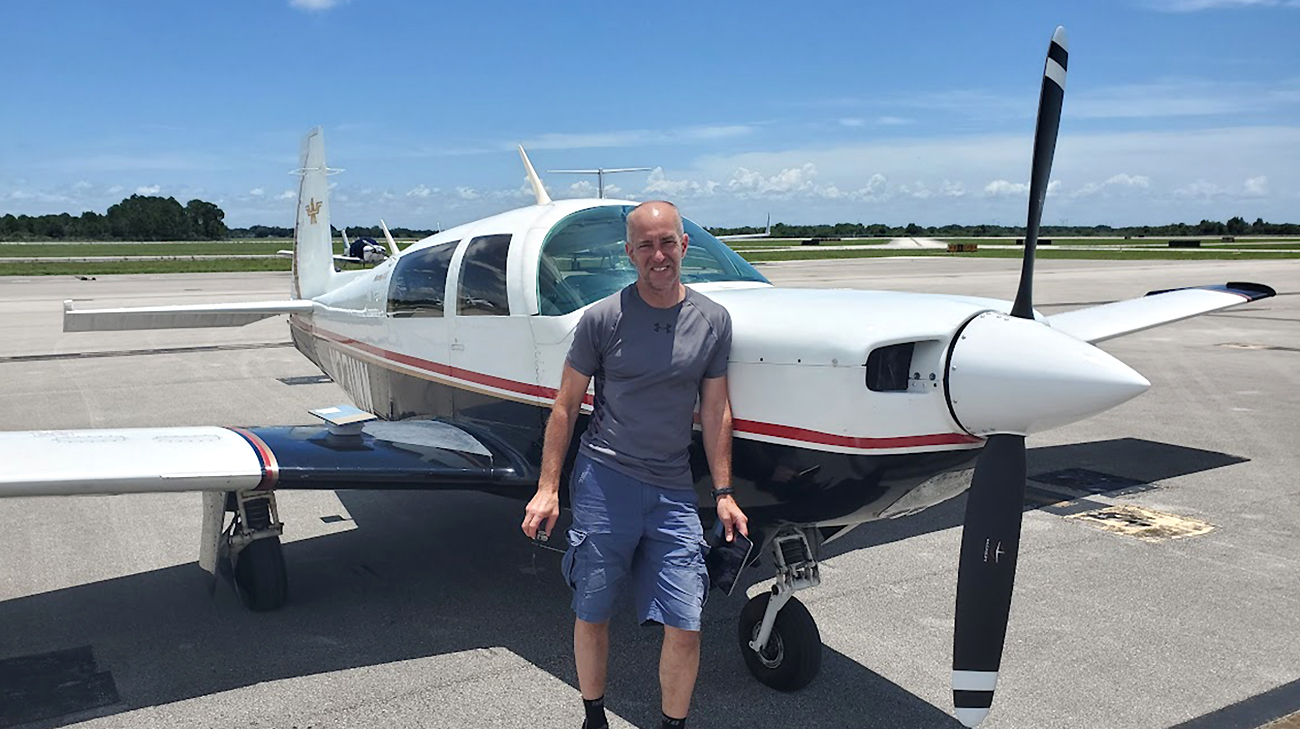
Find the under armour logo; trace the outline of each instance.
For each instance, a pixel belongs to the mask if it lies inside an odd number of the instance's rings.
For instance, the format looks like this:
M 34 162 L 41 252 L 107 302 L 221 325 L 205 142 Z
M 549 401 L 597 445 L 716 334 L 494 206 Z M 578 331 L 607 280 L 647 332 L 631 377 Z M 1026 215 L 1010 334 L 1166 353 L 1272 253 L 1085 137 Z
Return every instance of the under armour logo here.
M 669 323 L 654 322 L 654 332 L 663 332 L 669 334 L 673 334 L 674 324 Z

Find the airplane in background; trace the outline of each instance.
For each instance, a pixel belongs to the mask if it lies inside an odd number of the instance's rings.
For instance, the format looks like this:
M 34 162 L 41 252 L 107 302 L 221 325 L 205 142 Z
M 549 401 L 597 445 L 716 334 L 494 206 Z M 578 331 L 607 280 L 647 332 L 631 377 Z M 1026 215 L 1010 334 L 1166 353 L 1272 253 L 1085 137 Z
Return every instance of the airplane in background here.
M 968 727 L 980 723 L 992 704 L 1011 600 L 1026 479 L 1025 436 L 1098 414 L 1144 392 L 1149 381 L 1095 345 L 1100 341 L 1275 295 L 1262 284 L 1232 283 L 1178 289 L 1044 317 L 1032 308 L 1035 249 L 1062 106 L 1067 60 L 1065 30 L 1058 28 L 1049 44 L 1034 142 L 1028 222 L 1021 278 L 1014 300 L 888 292 L 778 288 L 718 239 L 690 220 L 682 221 L 690 241 L 681 268 L 683 281 L 728 308 L 734 324 L 729 380 L 734 416 L 734 485 L 759 547 L 768 552 L 777 575 L 772 589 L 751 599 L 740 614 L 740 647 L 750 671 L 767 686 L 790 691 L 809 683 L 820 666 L 821 642 L 815 621 L 794 593 L 820 584 L 819 548 L 857 526 L 914 513 L 969 490 L 960 558 L 954 637 L 953 693 L 957 716 Z M 347 393 L 355 405 L 316 409 L 319 427 L 204 427 L 0 433 L 0 496 L 201 491 L 204 507 L 200 563 L 207 571 L 228 573 L 241 599 L 253 610 L 273 610 L 286 600 L 286 571 L 275 491 L 282 489 L 476 489 L 526 501 L 535 492 L 545 425 L 575 327 L 586 308 L 637 278 L 623 250 L 625 216 L 635 203 L 604 199 L 552 200 L 522 149 L 521 156 L 536 204 L 445 230 L 398 250 L 372 269 L 334 270 L 323 134 L 316 128 L 303 144 L 290 300 L 82 311 L 65 302 L 64 331 L 236 326 L 287 313 L 294 345 Z M 698 490 L 708 494 L 709 474 L 698 432 L 690 456 Z

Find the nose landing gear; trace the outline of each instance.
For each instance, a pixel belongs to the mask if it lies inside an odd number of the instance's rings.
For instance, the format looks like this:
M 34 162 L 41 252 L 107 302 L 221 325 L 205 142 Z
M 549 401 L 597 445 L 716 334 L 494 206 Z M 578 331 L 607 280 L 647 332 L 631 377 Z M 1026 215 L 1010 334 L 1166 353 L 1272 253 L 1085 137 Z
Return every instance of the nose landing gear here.
M 781 691 L 794 691 L 807 685 L 816 675 L 820 668 L 822 644 L 815 621 L 804 605 L 792 594 L 797 591 L 817 586 L 820 582 L 818 565 L 805 532 L 791 529 L 781 533 L 773 540 L 771 547 L 778 577 L 770 592 L 753 597 L 741 612 L 738 630 L 738 639 L 744 660 L 752 675 L 764 684 Z

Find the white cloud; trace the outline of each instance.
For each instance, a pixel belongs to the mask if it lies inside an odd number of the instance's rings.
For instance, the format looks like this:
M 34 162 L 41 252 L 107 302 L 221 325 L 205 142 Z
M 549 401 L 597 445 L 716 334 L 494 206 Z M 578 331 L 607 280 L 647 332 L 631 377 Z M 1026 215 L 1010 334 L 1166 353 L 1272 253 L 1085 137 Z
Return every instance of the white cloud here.
M 311 11 L 322 11 L 343 4 L 349 0 L 289 0 L 289 4 L 293 7 L 300 9 Z
M 876 124 L 887 126 L 894 126 L 910 124 L 911 120 L 902 117 L 894 116 L 881 116 L 876 119 Z
M 146 195 L 144 196 L 156 195 L 162 190 L 161 186 L 156 184 L 149 186 L 141 186 L 136 188 L 135 193 L 138 195 Z
M 265 193 L 264 189 L 259 187 L 260 188 L 254 188 L 249 191 L 249 195 L 256 197 L 262 197 Z
M 1146 189 L 1150 187 L 1150 178 L 1143 175 L 1130 175 L 1126 173 L 1120 173 L 1112 176 L 1103 182 L 1093 182 L 1087 183 L 1071 194 L 1075 197 L 1084 197 L 1100 193 L 1112 188 Z
M 991 196 L 1019 196 L 1027 194 L 1029 187 L 1027 183 L 1012 183 L 1003 179 L 998 179 L 987 184 L 984 188 L 984 194 Z
M 292 190 L 286 190 L 276 197 L 277 200 L 287 200 L 295 198 L 298 194 Z
M 1256 196 L 1262 196 L 1268 194 L 1268 179 L 1264 176 L 1258 176 L 1247 179 L 1244 184 L 1244 190 L 1247 195 Z
M 709 179 L 702 183 L 692 180 L 676 180 L 668 179 L 662 167 L 657 167 L 648 174 L 647 182 L 637 198 L 662 198 L 671 199 L 700 196 L 712 196 L 720 184 Z
M 91 183 L 82 180 L 77 182 L 73 185 L 73 189 L 79 191 L 91 188 L 92 187 Z
M 945 179 L 940 189 L 940 194 L 946 197 L 960 197 L 964 196 L 966 192 L 965 187 L 961 182 L 955 182 Z
M 438 191 L 436 188 L 430 188 L 422 184 L 409 190 L 405 193 L 407 197 L 428 198 L 433 194 Z
M 1227 190 L 1216 184 L 1206 180 L 1201 179 L 1175 189 L 1173 195 L 1183 198 L 1204 200 L 1225 195 Z
M 119 194 L 125 190 L 124 186 L 119 185 L 115 185 L 107 189 L 108 194 Z
M 854 128 L 863 126 L 865 124 L 865 120 L 861 118 L 842 118 L 838 120 L 842 126 Z
M 480 194 L 472 188 L 463 186 L 457 186 L 456 191 L 459 198 L 463 200 L 475 200 L 479 198 Z

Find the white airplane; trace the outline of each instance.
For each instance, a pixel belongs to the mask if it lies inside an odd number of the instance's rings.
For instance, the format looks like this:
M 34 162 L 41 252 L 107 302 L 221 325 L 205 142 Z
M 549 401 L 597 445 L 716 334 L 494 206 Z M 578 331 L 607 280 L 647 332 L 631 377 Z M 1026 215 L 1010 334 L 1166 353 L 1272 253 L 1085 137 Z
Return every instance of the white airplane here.
M 958 719 L 972 727 L 989 712 L 1000 662 L 1016 564 L 1025 482 L 1025 436 L 1101 413 L 1147 390 L 1149 382 L 1094 343 L 1275 294 L 1267 285 L 1233 283 L 1157 292 L 1138 298 L 1044 317 L 1031 308 L 1034 253 L 1059 121 L 1067 61 L 1064 30 L 1058 28 L 1049 47 L 1036 132 L 1023 272 L 1015 301 L 944 295 L 778 288 L 716 238 L 688 219 L 683 280 L 729 309 L 735 330 L 728 377 L 734 413 L 734 484 L 760 547 L 769 552 L 777 573 L 773 589 L 750 600 L 741 613 L 740 648 L 752 673 L 768 686 L 791 691 L 811 681 L 821 662 L 817 625 L 793 593 L 819 585 L 819 546 L 855 526 L 917 512 L 969 489 L 959 571 L 954 639 L 953 693 Z M 323 135 L 317 128 L 304 140 L 291 300 L 82 311 L 65 302 L 64 331 L 236 326 L 287 313 L 294 345 L 345 390 L 356 406 L 318 409 L 321 427 L 205 427 L 0 433 L 0 497 L 176 491 L 201 491 L 205 508 L 199 564 L 229 574 L 243 601 L 254 610 L 276 609 L 287 597 L 277 489 L 478 489 L 526 501 L 535 491 L 544 429 L 574 329 L 585 308 L 631 283 L 637 274 L 623 252 L 624 219 L 633 202 L 597 199 L 552 201 L 521 148 L 536 204 L 440 232 L 399 251 L 373 269 L 336 272 L 333 266 Z M 707 495 L 708 471 L 698 436 L 691 455 L 698 488 Z

